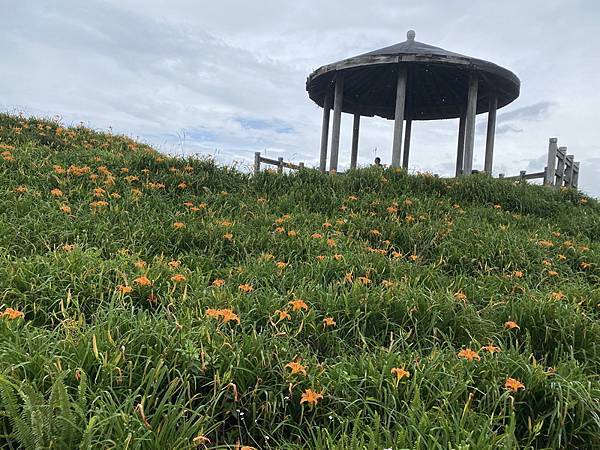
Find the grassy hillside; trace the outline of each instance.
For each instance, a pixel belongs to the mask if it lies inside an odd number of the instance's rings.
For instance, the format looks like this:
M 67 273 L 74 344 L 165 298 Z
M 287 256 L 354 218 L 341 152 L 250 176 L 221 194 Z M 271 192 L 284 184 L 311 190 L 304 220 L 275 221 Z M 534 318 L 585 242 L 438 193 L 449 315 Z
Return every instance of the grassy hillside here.
M 372 168 L 330 177 L 308 170 L 292 175 L 260 174 L 254 177 L 206 161 L 171 159 L 128 139 L 46 121 L 0 115 L 0 441 L 5 448 L 285 448 L 396 449 L 600 447 L 600 205 L 571 190 L 559 191 L 473 176 L 457 180 Z

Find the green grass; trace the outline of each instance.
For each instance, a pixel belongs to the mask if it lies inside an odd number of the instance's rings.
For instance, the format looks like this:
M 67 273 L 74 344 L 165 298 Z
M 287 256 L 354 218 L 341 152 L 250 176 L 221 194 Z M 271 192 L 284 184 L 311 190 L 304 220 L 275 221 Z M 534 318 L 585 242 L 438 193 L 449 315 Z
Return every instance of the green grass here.
M 145 145 L 81 127 L 66 128 L 49 121 L 0 114 L 0 248 L 0 380 L 0 439 L 3 448 L 234 448 L 238 445 L 259 448 L 421 449 L 600 448 L 600 205 L 573 190 L 560 191 L 474 176 L 454 180 L 371 167 L 332 177 L 308 169 L 288 176 L 267 173 L 251 176 L 206 160 L 167 158 Z M 240 318 L 226 323 L 205 313 L 212 309 L 230 309 Z M 309 388 L 324 395 L 315 406 L 300 403 L 301 394 Z M 525 387 L 514 393 L 505 388 L 507 378 L 518 379 Z M 468 361 L 457 354 L 466 347 L 478 352 L 479 360 Z M 306 374 L 293 374 L 285 365 L 295 360 L 305 366 Z M 303 299 L 309 310 L 292 311 L 290 300 Z M 396 380 L 391 368 L 404 368 L 411 376 Z M 25 317 L 9 319 L 6 307 L 22 312 Z M 489 343 L 500 348 L 496 354 L 480 349 Z M 144 275 L 152 284 L 144 287 L 134 281 Z M 290 313 L 290 319 L 279 320 L 278 310 Z M 506 321 L 515 321 L 520 328 L 506 329 Z M 238 289 L 244 283 L 254 287 L 250 293 Z M 337 325 L 325 327 L 324 318 L 331 317 Z M 174 274 L 184 275 L 185 281 L 172 281 Z

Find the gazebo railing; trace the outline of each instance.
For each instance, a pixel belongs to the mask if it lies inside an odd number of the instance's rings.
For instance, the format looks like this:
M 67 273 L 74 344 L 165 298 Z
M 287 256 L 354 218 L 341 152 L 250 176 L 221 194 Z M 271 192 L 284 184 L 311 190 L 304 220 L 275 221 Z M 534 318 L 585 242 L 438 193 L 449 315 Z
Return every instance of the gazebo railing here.
M 578 187 L 578 183 L 580 163 L 574 160 L 574 155 L 567 155 L 567 147 L 558 147 L 558 138 L 550 138 L 548 152 L 547 165 L 542 172 L 539 172 L 527 174 L 523 169 L 518 176 L 506 177 L 503 173 L 499 174 L 499 178 L 511 180 L 519 180 L 523 181 L 533 179 L 542 179 L 544 185 L 558 187 Z
M 286 168 L 294 170 L 299 170 L 305 167 L 304 162 L 296 164 L 289 162 L 284 161 L 283 157 L 279 157 L 278 159 L 274 159 L 263 157 L 260 152 L 255 152 L 254 167 L 254 174 L 257 174 L 260 170 L 263 163 L 268 165 L 272 165 L 277 167 L 277 173 L 283 173 L 283 169 Z

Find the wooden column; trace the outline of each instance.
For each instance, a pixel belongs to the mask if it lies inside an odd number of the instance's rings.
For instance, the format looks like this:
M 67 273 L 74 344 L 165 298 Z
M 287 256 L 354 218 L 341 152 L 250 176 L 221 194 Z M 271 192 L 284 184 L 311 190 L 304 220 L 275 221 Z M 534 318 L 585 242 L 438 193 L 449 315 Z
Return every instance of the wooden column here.
M 565 162 L 567 147 L 559 147 L 557 150 L 557 159 L 558 159 L 556 171 L 555 184 L 556 187 L 560 188 L 563 184 L 565 168 Z
M 578 187 L 579 170 L 580 164 L 579 162 L 574 162 L 573 165 L 573 173 L 572 186 L 577 189 Z
M 554 180 L 556 172 L 557 143 L 558 139 L 556 138 L 550 138 L 549 141 L 548 153 L 547 160 L 547 164 L 545 170 L 544 185 L 550 186 L 554 185 Z
M 343 99 L 343 92 L 344 80 L 341 75 L 337 75 L 336 77 L 334 99 L 334 111 L 332 129 L 332 140 L 331 147 L 330 166 L 329 168 L 330 172 L 337 172 L 338 161 L 340 140 L 341 119 Z
M 570 187 L 572 187 L 573 172 L 574 156 L 575 155 L 567 155 L 565 159 L 565 178 L 564 176 L 565 182 L 565 186 Z
M 463 165 L 463 174 L 468 175 L 472 174 L 475 133 L 476 112 L 477 106 L 478 77 L 476 72 L 473 72 L 470 77 L 469 82 L 468 96 L 466 116 L 465 135 L 464 160 Z
M 402 168 L 408 168 L 409 159 L 410 145 L 412 125 L 412 120 L 407 118 L 406 122 L 404 142 Z
M 488 175 L 492 175 L 493 161 L 493 156 L 495 136 L 496 120 L 496 115 L 498 102 L 497 95 L 494 93 L 490 95 L 489 108 L 487 126 L 486 146 L 485 155 L 484 170 Z
M 401 157 L 401 151 L 403 128 L 405 103 L 406 91 L 407 72 L 405 67 L 399 66 L 398 70 L 397 89 L 396 94 L 395 117 L 393 141 L 391 165 L 393 167 L 400 167 Z
M 351 156 L 350 168 L 353 169 L 357 167 L 358 144 L 359 138 L 360 118 L 360 114 L 354 114 L 353 129 L 352 139 Z
M 254 165 L 254 174 L 255 174 L 259 173 L 260 169 L 261 159 L 260 152 L 255 152 Z
M 462 175 L 464 158 L 465 131 L 466 117 L 463 113 L 460 117 L 459 122 L 458 140 L 457 149 L 457 155 L 455 177 Z
M 330 116 L 330 112 L 332 99 L 331 93 L 329 93 L 325 96 L 324 105 L 322 125 L 321 145 L 320 154 L 320 163 L 319 167 L 321 172 L 326 172 L 326 166 L 328 146 L 329 128 Z

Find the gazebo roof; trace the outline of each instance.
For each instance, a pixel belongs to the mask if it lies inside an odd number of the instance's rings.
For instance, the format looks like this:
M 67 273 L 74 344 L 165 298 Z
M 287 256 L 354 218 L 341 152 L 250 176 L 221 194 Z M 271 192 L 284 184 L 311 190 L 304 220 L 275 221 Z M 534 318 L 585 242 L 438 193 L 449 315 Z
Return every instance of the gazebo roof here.
M 323 108 L 325 96 L 331 93 L 336 75 L 342 73 L 344 80 L 342 112 L 367 116 L 380 116 L 387 119 L 394 119 L 397 79 L 399 66 L 407 67 L 407 80 L 405 118 L 415 120 L 447 119 L 460 117 L 466 109 L 469 78 L 472 73 L 477 75 L 479 81 L 477 104 L 477 114 L 488 112 L 490 94 L 497 93 L 499 109 L 519 97 L 520 81 L 514 73 L 493 63 L 455 53 L 414 40 L 414 31 L 408 31 L 407 41 L 324 66 L 314 71 L 307 79 L 306 88 L 311 99 Z

